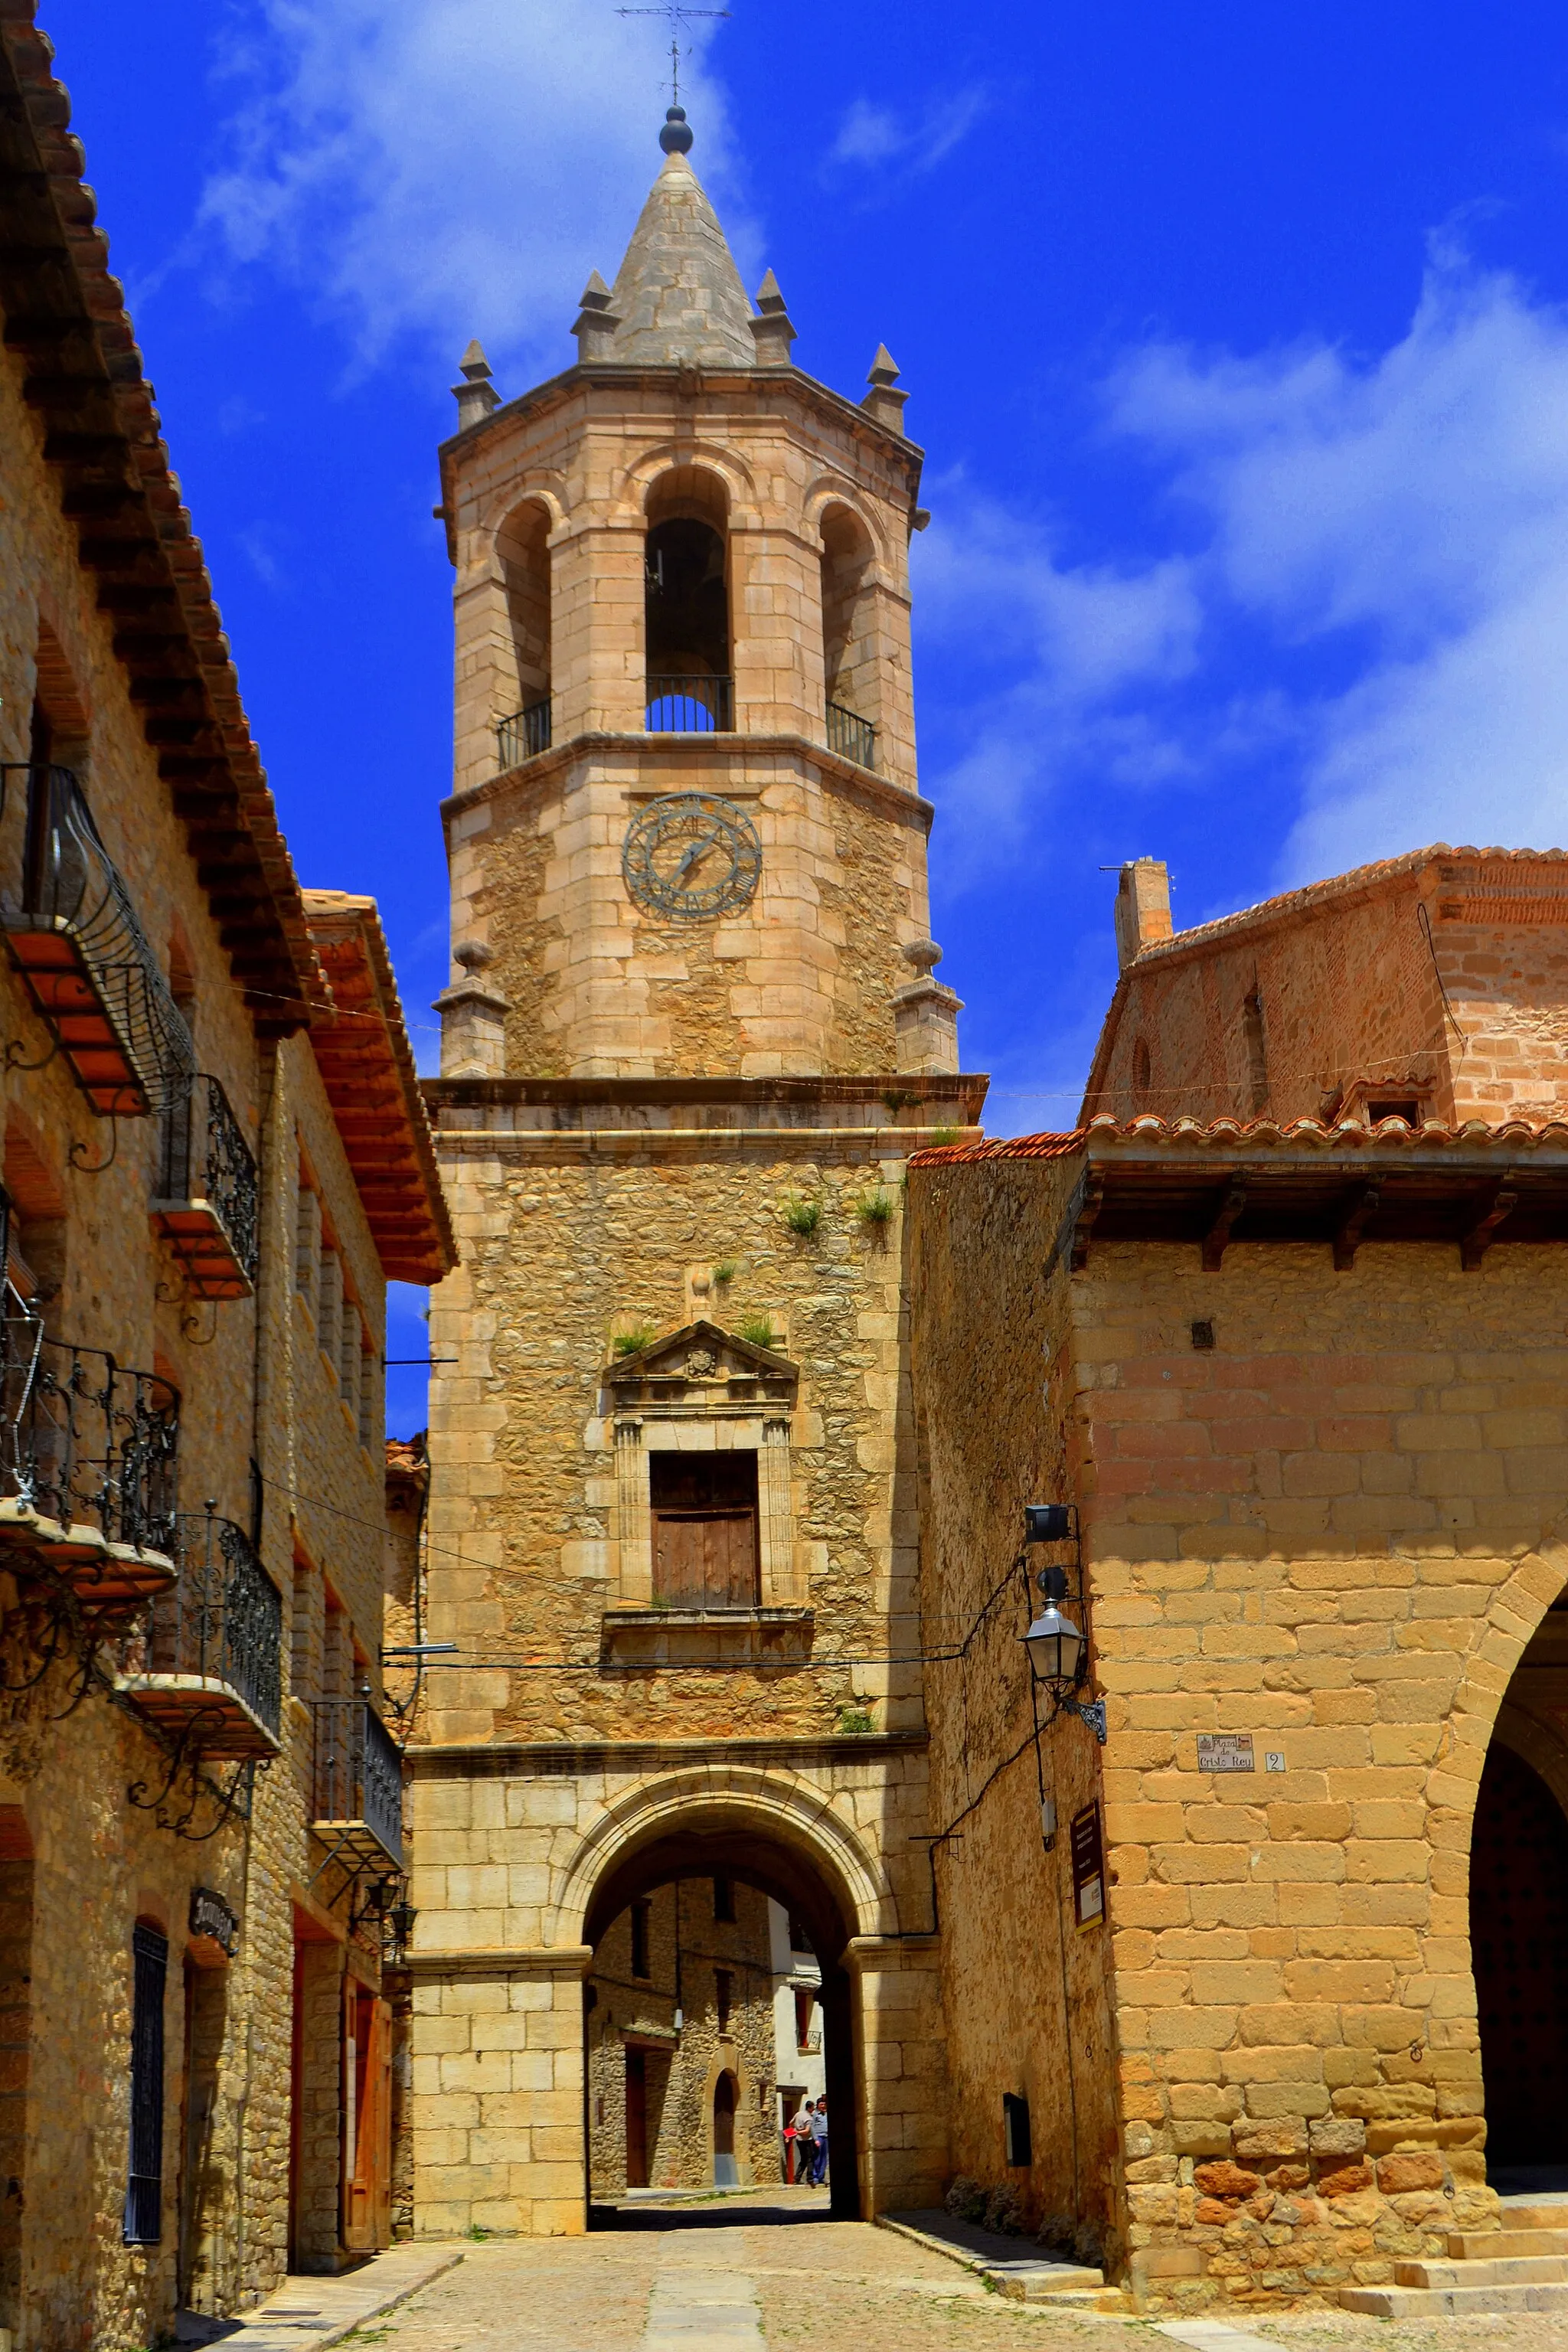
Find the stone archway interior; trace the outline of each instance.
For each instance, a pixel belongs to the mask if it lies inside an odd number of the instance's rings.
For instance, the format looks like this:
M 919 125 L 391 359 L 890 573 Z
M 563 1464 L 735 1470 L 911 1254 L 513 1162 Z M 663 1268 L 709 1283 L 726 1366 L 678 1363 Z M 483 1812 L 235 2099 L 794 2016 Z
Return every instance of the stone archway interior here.
M 1471 1852 L 1470 1921 L 1485 2098 L 1489 2178 L 1498 2186 L 1500 2172 L 1560 2168 L 1568 2187 L 1568 1820 L 1541 1777 L 1495 1738 L 1486 1761 L 1476 1810 Z
M 692 2099 L 702 2177 L 719 2186 L 783 2186 L 780 2096 L 814 2056 L 821 2071 L 815 2084 L 835 2122 L 829 2176 L 833 2214 L 858 2218 L 854 1991 L 845 1950 L 857 1927 L 847 1897 L 798 1846 L 751 1827 L 698 1813 L 689 1825 L 668 1826 L 618 1858 L 597 1885 L 584 1921 L 584 1938 L 595 1951 L 584 1990 L 591 2215 L 615 2202 L 619 2188 L 698 2185 L 662 2178 L 662 2149 L 681 2139 Z M 785 1943 L 807 1946 L 819 1978 L 811 2023 L 799 2039 L 787 2031 L 788 2058 L 775 2039 L 778 1976 L 761 1977 L 769 1903 L 781 1908 L 788 1923 Z M 793 1993 L 786 1990 L 777 2015 L 796 2015 Z M 682 2079 L 698 2063 L 704 2071 L 696 2084 Z

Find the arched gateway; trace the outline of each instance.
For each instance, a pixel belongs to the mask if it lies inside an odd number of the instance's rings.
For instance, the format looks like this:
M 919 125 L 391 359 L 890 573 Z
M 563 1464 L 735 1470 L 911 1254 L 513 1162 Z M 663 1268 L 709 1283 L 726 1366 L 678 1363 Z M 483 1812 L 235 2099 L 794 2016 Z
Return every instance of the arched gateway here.
M 663 2177 L 679 2091 L 686 2163 L 761 2179 L 797 2099 L 827 2097 L 833 2202 L 841 2212 L 929 2200 L 945 2179 L 946 2122 L 916 1601 L 915 1473 L 902 1293 L 902 1166 L 910 1151 L 976 1118 L 984 1082 L 957 1076 L 955 996 L 935 980 L 912 732 L 907 562 L 921 467 L 884 352 L 856 404 L 792 366 L 793 329 L 770 276 L 752 310 L 672 116 L 663 166 L 614 286 L 584 291 L 575 367 L 500 406 L 477 346 L 464 362 L 458 434 L 442 450 L 444 514 L 457 577 L 457 791 L 447 805 L 454 961 L 430 1105 L 464 1261 L 434 1305 L 428 1634 L 458 1653 L 429 1672 L 428 1745 L 415 1750 L 413 2104 L 416 2225 L 422 2231 L 581 2229 L 589 2200 Z

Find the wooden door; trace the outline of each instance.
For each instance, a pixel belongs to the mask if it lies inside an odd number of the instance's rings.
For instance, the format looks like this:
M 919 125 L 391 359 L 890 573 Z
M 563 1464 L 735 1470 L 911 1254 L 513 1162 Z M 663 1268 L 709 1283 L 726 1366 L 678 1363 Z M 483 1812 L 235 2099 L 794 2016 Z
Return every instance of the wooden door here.
M 344 2244 L 356 2251 L 371 2251 L 390 2242 L 390 2042 L 387 2005 L 352 1981 L 348 1990 L 344 2058 Z
M 647 2083 L 646 2053 L 640 2048 L 626 2049 L 626 2188 L 646 2188 L 648 2184 L 647 2134 Z

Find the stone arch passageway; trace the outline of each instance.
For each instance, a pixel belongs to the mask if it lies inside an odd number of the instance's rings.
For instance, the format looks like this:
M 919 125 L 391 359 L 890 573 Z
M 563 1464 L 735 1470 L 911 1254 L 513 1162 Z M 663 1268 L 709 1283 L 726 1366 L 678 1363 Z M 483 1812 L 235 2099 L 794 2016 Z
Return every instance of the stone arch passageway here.
M 841 2219 L 859 2215 L 861 2170 L 857 2090 L 858 1996 L 848 1948 L 859 1926 L 853 1900 L 830 1863 L 746 1814 L 695 1808 L 686 1819 L 665 1817 L 606 1864 L 587 1907 L 583 1939 L 593 1950 L 584 1997 L 590 2226 L 616 2221 L 629 2192 L 779 2186 L 787 2163 L 783 2131 L 807 2097 L 826 2098 L 830 2123 L 827 2211 Z

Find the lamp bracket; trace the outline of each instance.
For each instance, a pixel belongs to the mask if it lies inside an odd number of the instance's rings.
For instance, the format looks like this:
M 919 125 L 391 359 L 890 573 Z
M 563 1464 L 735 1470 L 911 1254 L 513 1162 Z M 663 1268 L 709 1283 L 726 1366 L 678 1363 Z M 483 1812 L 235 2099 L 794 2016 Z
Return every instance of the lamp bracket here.
M 1107 1740 L 1107 1717 L 1106 1702 L 1102 1699 L 1081 1703 L 1064 1697 L 1058 1702 L 1061 1709 L 1074 1715 L 1094 1733 L 1100 1745 L 1103 1747 Z

